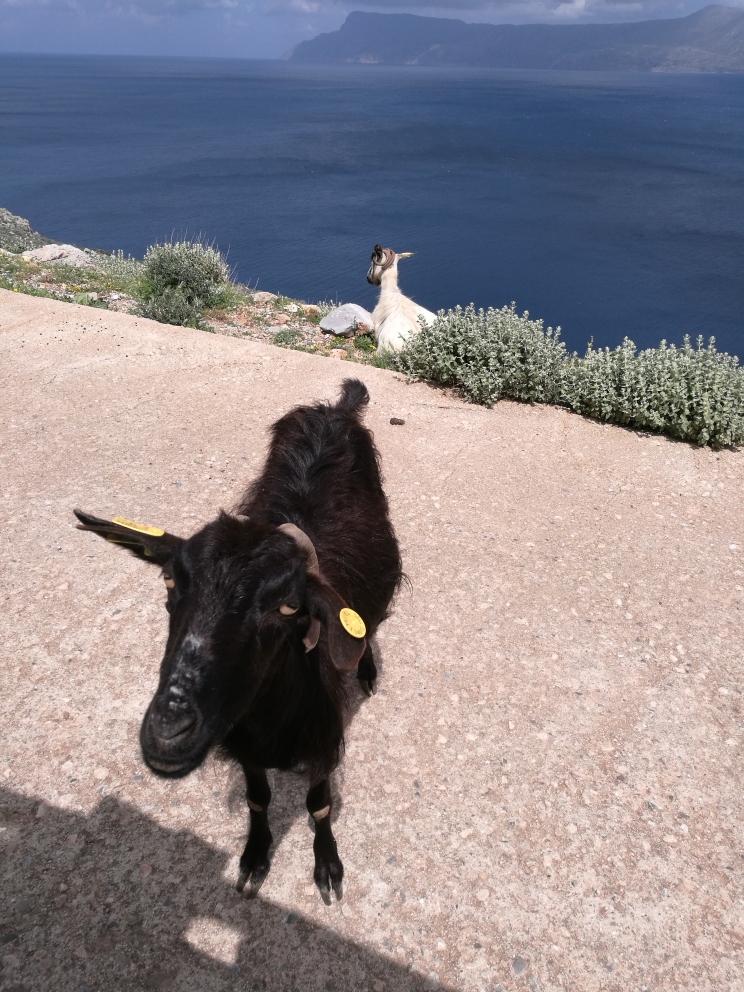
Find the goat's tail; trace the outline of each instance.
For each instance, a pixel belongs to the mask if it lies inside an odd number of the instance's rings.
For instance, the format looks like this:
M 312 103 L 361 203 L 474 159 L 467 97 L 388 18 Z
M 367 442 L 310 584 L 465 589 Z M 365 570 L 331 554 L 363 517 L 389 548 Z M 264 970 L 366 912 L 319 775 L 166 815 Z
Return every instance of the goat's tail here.
M 343 381 L 341 395 L 336 408 L 349 413 L 356 414 L 369 403 L 370 397 L 366 386 L 361 380 L 349 378 Z

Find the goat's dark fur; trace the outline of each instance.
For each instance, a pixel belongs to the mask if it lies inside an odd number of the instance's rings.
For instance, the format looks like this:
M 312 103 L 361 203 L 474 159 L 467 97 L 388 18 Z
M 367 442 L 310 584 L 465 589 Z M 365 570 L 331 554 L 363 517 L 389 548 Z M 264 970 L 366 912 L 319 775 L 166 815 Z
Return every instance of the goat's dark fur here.
M 338 404 L 297 407 L 274 424 L 269 454 L 262 474 L 254 481 L 232 515 L 223 513 L 189 539 L 147 533 L 75 511 L 83 527 L 129 548 L 138 558 L 161 565 L 168 589 L 169 633 L 158 689 L 142 722 L 141 741 L 144 759 L 158 775 L 182 776 L 198 766 L 212 747 L 240 763 L 245 772 L 251 824 L 241 863 L 239 889 L 249 882 L 254 895 L 268 872 L 271 837 L 266 810 L 271 796 L 265 771 L 268 767 L 304 771 L 310 778 L 307 807 L 316 820 L 315 879 L 325 899 L 332 889 L 340 896 L 343 871 L 330 825 L 331 794 L 328 778 L 340 759 L 350 690 L 348 671 L 355 668 L 364 688 L 371 692 L 377 675 L 369 643 L 350 636 L 339 621 L 339 609 L 348 605 L 363 618 L 370 639 L 385 618 L 402 576 L 399 550 L 390 521 L 372 437 L 359 418 L 369 398 L 365 385 L 357 380 L 346 380 Z M 278 528 L 290 522 L 309 536 L 317 553 L 320 575 L 308 568 L 309 560 L 295 538 Z

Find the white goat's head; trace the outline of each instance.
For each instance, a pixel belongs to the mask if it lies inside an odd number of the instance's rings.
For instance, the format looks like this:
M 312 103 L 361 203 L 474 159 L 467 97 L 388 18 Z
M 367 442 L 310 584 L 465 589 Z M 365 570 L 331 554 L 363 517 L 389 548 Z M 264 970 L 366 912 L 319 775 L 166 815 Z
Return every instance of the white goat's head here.
M 405 252 L 396 254 L 395 251 L 389 248 L 382 248 L 378 243 L 374 248 L 371 258 L 371 263 L 367 275 L 367 280 L 371 285 L 380 286 L 383 273 L 394 266 L 399 259 L 410 257 L 415 253 L 411 252 Z

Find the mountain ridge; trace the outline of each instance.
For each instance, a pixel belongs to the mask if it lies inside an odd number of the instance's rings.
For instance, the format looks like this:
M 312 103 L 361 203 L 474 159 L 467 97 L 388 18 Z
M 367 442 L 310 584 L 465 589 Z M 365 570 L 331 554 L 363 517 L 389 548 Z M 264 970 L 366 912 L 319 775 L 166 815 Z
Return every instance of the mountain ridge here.
M 352 12 L 338 31 L 322 34 L 298 45 L 284 57 L 296 62 L 461 66 L 522 69 L 575 69 L 619 71 L 744 72 L 744 9 L 711 4 L 686 17 L 623 23 L 567 25 L 540 24 L 518 25 L 470 24 L 460 20 L 413 15 Z

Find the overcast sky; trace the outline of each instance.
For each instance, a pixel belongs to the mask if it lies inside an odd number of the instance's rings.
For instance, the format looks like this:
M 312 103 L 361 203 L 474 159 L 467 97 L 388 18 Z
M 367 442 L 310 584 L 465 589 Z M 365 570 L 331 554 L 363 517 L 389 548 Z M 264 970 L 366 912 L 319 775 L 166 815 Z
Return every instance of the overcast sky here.
M 15 52 L 181 55 L 275 58 L 300 41 L 339 27 L 350 10 L 391 11 L 460 18 L 472 22 L 511 23 L 543 22 L 570 23 L 621 21 L 683 16 L 705 5 L 705 0 L 513 0 L 395 0 L 375 0 L 362 4 L 347 0 L 0 0 L 0 51 Z M 728 5 L 744 6 L 744 0 L 736 0 Z

